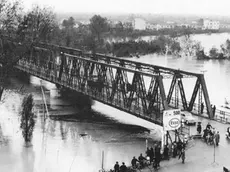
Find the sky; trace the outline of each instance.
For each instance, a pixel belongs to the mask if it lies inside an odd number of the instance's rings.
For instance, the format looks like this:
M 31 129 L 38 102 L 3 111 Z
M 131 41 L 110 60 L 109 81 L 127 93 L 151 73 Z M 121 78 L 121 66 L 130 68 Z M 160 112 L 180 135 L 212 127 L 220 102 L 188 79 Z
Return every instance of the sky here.
M 219 15 L 230 16 L 230 9 L 229 11 L 230 4 L 230 0 L 22 0 L 26 10 L 27 9 L 31 8 L 32 4 L 38 4 L 44 6 L 52 6 L 55 12 L 85 12 L 90 13 L 88 12 L 107 13 L 145 13 L 176 14 L 184 14 L 213 15 Z

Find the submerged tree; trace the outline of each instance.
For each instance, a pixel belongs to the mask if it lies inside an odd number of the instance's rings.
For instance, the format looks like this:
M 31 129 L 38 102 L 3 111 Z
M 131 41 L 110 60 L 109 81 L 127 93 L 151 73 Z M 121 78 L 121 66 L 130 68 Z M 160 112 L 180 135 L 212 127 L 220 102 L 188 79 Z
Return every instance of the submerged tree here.
M 211 58 L 218 58 L 219 54 L 218 49 L 216 47 L 212 47 L 209 52 L 210 59 Z
M 228 38 L 225 43 L 226 44 L 222 44 L 220 47 L 221 49 L 221 53 L 223 53 L 226 58 L 229 58 L 230 56 L 230 41 Z
M 30 142 L 32 139 L 33 132 L 35 124 L 34 115 L 34 113 L 32 111 L 34 105 L 33 98 L 32 94 L 27 95 L 29 96 L 24 97 L 22 104 L 22 110 L 20 114 L 21 116 L 21 123 L 20 127 L 22 130 L 22 134 L 26 143 Z

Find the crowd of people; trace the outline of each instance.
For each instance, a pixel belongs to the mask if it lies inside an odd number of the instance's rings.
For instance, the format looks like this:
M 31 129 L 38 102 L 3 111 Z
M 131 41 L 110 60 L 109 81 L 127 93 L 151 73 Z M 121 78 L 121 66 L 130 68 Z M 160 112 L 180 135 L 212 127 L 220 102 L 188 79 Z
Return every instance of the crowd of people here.
M 173 144 L 171 146 L 167 145 L 164 146 L 163 153 L 161 150 L 161 142 L 156 143 L 153 147 L 148 147 L 145 153 L 145 156 L 141 153 L 138 158 L 135 157 L 135 155 L 131 161 L 131 167 L 128 168 L 123 161 L 121 167 L 117 161 L 115 165 L 114 166 L 114 170 L 109 170 L 112 172 L 128 172 L 129 170 L 129 168 L 134 169 L 142 169 L 148 166 L 151 166 L 151 164 L 153 168 L 156 169 L 160 168 L 160 162 L 163 160 L 169 160 L 171 156 L 172 157 L 174 158 L 178 156 L 178 159 L 182 159 L 182 163 L 184 163 L 185 157 L 185 142 L 184 142 L 181 140 L 177 141 L 179 142 L 173 142 Z
M 163 151 L 161 148 L 161 142 L 156 143 L 153 147 L 148 147 L 143 157 L 142 152 L 137 159 L 135 155 L 131 161 L 131 167 L 127 167 L 123 161 L 121 167 L 117 161 L 115 165 L 114 166 L 114 170 L 111 170 L 111 172 L 126 172 L 131 171 L 128 169 L 142 169 L 148 166 L 152 166 L 155 170 L 156 169 L 160 168 L 160 162 L 163 160 L 169 160 L 170 158 L 174 158 L 178 157 L 178 159 L 182 159 L 182 163 L 184 163 L 185 159 L 185 152 L 186 142 L 184 138 L 184 140 L 178 139 L 180 140 L 176 141 L 169 145 L 165 145 Z M 208 144 L 213 144 L 218 147 L 220 139 L 220 134 L 209 122 L 203 130 L 203 134 L 202 131 L 202 127 L 201 122 L 198 122 L 197 127 L 197 133 L 201 135 L 204 141 Z M 230 138 L 230 127 L 227 128 L 226 136 Z
M 216 129 L 214 127 L 213 128 L 209 122 L 206 126 L 207 127 L 203 130 L 203 134 L 202 137 L 205 142 L 209 144 L 215 144 L 217 147 L 219 144 L 220 139 L 220 135 L 219 131 L 216 131 Z M 198 122 L 197 129 L 198 134 L 201 134 L 202 129 L 201 122 Z

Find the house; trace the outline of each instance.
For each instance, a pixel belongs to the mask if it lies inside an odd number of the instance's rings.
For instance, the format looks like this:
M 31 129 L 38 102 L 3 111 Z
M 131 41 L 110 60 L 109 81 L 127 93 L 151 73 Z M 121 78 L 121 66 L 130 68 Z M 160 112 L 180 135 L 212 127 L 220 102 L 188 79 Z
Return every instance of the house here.
M 155 30 L 156 29 L 155 24 L 149 23 L 146 24 L 146 29 L 149 30 Z
M 135 18 L 133 22 L 134 29 L 137 30 L 145 30 L 146 28 L 147 23 L 144 19 L 140 18 Z
M 230 25 L 228 24 L 222 24 L 221 23 L 220 28 L 225 29 L 230 29 Z
M 220 28 L 220 22 L 219 21 L 215 21 L 207 19 L 206 18 L 203 22 L 203 28 L 201 29 L 206 30 L 219 30 Z

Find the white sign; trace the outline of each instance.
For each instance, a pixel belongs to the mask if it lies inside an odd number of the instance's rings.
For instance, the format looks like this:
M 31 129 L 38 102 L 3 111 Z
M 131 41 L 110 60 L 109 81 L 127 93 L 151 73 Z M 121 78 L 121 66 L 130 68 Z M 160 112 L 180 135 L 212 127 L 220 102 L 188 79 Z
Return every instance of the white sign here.
M 175 130 L 179 128 L 180 128 L 181 124 L 181 115 L 180 111 L 181 113 L 180 109 L 173 109 L 171 110 L 165 110 L 163 113 L 163 123 L 164 131 Z

